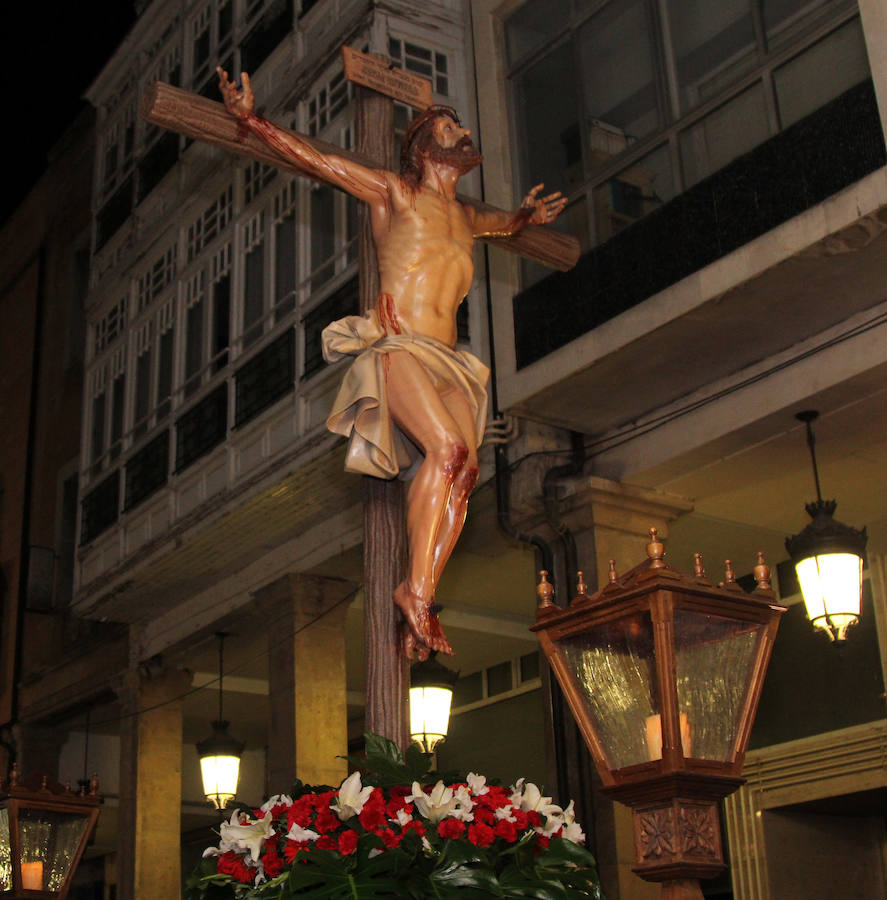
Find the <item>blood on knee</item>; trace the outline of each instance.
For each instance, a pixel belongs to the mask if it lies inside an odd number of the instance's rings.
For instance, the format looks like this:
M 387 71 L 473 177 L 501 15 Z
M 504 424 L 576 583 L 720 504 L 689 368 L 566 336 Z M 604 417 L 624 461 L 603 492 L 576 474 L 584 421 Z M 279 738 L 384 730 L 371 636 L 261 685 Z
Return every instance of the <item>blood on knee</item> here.
M 468 458 L 469 452 L 467 447 L 461 444 L 455 443 L 450 445 L 444 450 L 441 468 L 450 481 L 455 481 L 456 477 L 460 475 Z

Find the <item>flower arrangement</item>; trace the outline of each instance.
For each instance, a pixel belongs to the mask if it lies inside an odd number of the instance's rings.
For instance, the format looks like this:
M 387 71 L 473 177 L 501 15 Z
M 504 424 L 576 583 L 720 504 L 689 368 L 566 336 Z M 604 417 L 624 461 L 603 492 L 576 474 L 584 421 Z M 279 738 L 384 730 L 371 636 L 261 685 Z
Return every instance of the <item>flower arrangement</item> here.
M 361 767 L 336 788 L 314 788 L 296 782 L 290 795 L 275 795 L 256 810 L 237 809 L 220 828 L 220 845 L 206 849 L 202 863 L 187 881 L 186 900 L 283 900 L 290 897 L 337 898 L 440 898 L 517 897 L 562 900 L 591 897 L 602 900 L 593 855 L 582 846 L 585 836 L 574 818 L 572 801 L 565 809 L 553 804 L 536 786 L 521 779 L 509 789 L 488 783 L 483 776 L 429 773 L 429 760 L 414 746 L 403 755 L 392 741 L 367 733 L 367 758 L 350 760 Z

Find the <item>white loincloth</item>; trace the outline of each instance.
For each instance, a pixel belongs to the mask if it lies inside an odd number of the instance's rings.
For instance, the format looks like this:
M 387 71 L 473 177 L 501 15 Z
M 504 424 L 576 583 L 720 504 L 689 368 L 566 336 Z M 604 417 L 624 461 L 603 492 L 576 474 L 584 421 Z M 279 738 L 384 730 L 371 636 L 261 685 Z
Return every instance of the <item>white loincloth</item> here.
M 329 430 L 350 438 L 345 467 L 349 471 L 385 478 L 411 478 L 423 460 L 422 452 L 394 423 L 389 413 L 384 365 L 385 354 L 396 350 L 408 352 L 420 363 L 434 383 L 455 388 L 466 398 L 474 418 L 478 447 L 482 440 L 485 428 L 487 404 L 486 385 L 490 370 L 471 353 L 455 350 L 435 339 L 417 334 L 386 335 L 375 309 L 364 316 L 349 316 L 331 323 L 322 332 L 323 356 L 330 363 L 348 356 L 356 357 L 343 379 L 326 424 Z

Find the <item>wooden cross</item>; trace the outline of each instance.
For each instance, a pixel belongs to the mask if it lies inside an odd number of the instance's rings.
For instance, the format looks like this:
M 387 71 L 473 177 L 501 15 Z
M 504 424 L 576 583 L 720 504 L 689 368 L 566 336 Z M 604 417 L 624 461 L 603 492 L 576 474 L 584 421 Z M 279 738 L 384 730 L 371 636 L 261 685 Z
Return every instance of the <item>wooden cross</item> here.
M 405 575 L 407 556 L 403 483 L 364 476 L 364 565 L 366 672 L 366 729 L 384 735 L 404 747 L 409 740 L 407 701 L 409 682 L 408 662 L 399 654 L 396 640 L 397 614 L 391 596 Z M 346 77 L 362 86 L 357 86 L 356 154 L 299 133 L 297 137 L 323 153 L 333 153 L 373 168 L 394 169 L 393 96 L 422 108 L 430 106 L 431 90 L 416 83 L 426 80 L 387 67 L 375 58 L 344 47 Z M 158 81 L 148 89 L 142 101 L 141 116 L 153 124 L 213 144 L 266 165 L 303 174 L 297 167 L 287 164 L 254 135 L 243 130 L 222 104 Z M 490 243 L 565 272 L 579 259 L 579 245 L 575 237 L 539 226 L 528 225 L 511 237 L 484 238 Z M 379 287 L 376 257 L 367 211 L 362 203 L 359 260 L 361 312 L 375 305 Z M 492 207 L 461 195 L 459 199 L 482 210 Z

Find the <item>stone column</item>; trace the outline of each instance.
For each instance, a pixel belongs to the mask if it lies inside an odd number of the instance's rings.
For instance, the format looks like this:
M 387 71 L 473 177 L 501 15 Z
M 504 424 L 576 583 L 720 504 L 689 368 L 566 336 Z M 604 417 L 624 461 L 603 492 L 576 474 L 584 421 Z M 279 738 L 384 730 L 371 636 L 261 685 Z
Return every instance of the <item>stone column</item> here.
M 560 482 L 562 517 L 576 539 L 578 563 L 591 593 L 606 582 L 610 558 L 616 560 L 617 572 L 624 573 L 645 559 L 650 527 L 656 527 L 661 538 L 667 538 L 669 522 L 693 510 L 693 504 L 685 498 L 593 476 Z M 616 900 L 652 900 L 659 897 L 660 887 L 642 880 L 631 871 L 635 861 L 632 813 L 628 807 L 610 800 L 599 793 L 600 782 L 595 771 L 593 803 L 600 872 L 606 897 Z M 560 597 L 560 603 L 567 602 L 568 598 Z M 569 573 L 571 583 L 576 573 Z
M 347 775 L 347 763 L 338 757 L 347 753 L 345 621 L 350 598 L 357 586 L 345 580 L 290 573 L 254 593 L 269 636 L 269 682 L 268 789 L 271 794 L 288 792 L 295 777 L 308 784 L 326 784 L 337 786 Z
M 140 666 L 129 670 L 120 678 L 116 689 L 121 702 L 120 755 L 120 791 L 118 845 L 118 900 L 138 900 L 151 897 L 171 900 L 180 896 L 181 875 L 180 854 L 181 838 L 183 697 L 191 685 L 191 673 L 179 670 Z

